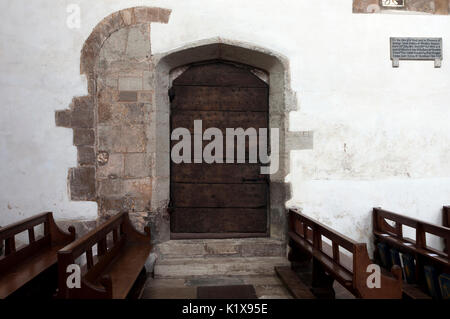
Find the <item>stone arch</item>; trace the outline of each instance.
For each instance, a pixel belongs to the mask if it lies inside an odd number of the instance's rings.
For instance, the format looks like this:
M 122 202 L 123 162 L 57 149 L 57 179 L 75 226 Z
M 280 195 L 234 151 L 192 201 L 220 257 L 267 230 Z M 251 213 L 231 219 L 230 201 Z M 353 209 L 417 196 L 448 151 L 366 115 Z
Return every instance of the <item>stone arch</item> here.
M 150 210 L 151 178 L 150 174 L 136 174 L 137 167 L 125 167 L 126 156 L 140 164 L 150 156 L 142 146 L 142 150 L 124 145 L 128 142 L 144 144 L 148 140 L 144 124 L 138 129 L 136 123 L 127 123 L 130 129 L 125 130 L 128 141 L 124 141 L 120 126 L 109 118 L 115 116 L 123 120 L 129 120 L 133 112 L 147 119 L 153 106 L 153 60 L 151 55 L 150 30 L 152 22 L 168 23 L 171 10 L 152 7 L 134 7 L 115 12 L 105 18 L 95 27 L 82 48 L 80 63 L 80 73 L 86 75 L 88 86 L 88 96 L 74 97 L 69 109 L 55 112 L 56 125 L 60 127 L 73 128 L 73 142 L 78 151 L 77 167 L 69 169 L 68 188 L 70 199 L 76 201 L 96 201 L 99 206 L 99 218 L 106 218 L 110 215 L 125 210 L 130 211 L 132 219 L 141 230 L 148 223 L 147 218 Z M 126 77 L 135 72 L 137 68 L 141 68 L 141 87 L 129 88 L 133 83 L 132 77 Z M 114 58 L 114 49 L 121 46 L 124 34 L 127 48 L 117 55 L 117 61 L 107 61 Z M 137 59 L 139 54 L 144 54 L 146 60 L 139 64 Z M 109 134 L 115 138 L 104 141 L 104 133 Z M 128 45 L 131 41 L 134 50 L 131 54 Z M 120 84 L 120 75 L 124 75 L 125 82 Z M 121 172 L 116 172 L 114 166 L 122 167 Z M 129 86 L 122 91 L 120 85 Z M 133 42 L 128 38 L 133 34 Z M 140 196 L 145 192 L 147 196 Z
M 93 30 L 91 34 L 85 42 L 81 52 L 81 57 L 80 70 L 81 74 L 86 74 L 90 80 L 94 75 L 95 64 L 105 41 L 115 32 L 123 28 L 140 24 L 161 23 L 168 23 L 171 12 L 171 10 L 167 9 L 152 7 L 133 7 L 115 12 L 103 19 Z
M 286 230 L 285 202 L 291 197 L 290 184 L 284 181 L 289 172 L 290 161 L 289 157 L 290 151 L 294 149 L 307 149 L 312 148 L 312 132 L 290 132 L 288 126 L 289 112 L 297 110 L 297 104 L 295 95 L 290 88 L 289 64 L 286 58 L 274 52 L 250 44 L 217 38 L 213 38 L 188 45 L 184 47 L 155 57 L 156 64 L 155 73 L 155 93 L 156 116 L 155 124 L 151 129 L 158 141 L 154 169 L 154 188 L 155 192 L 152 198 L 152 207 L 153 211 L 165 212 L 170 194 L 170 174 L 169 170 L 170 152 L 169 138 L 170 134 L 168 123 L 170 116 L 170 101 L 167 93 L 170 87 L 170 74 L 172 70 L 176 70 L 188 65 L 204 61 L 217 60 L 224 60 L 250 66 L 266 72 L 269 76 L 270 89 L 269 104 L 269 116 L 270 128 L 280 128 L 280 164 L 279 171 L 270 177 L 271 188 L 269 225 L 271 238 L 285 240 Z M 164 240 L 169 240 L 170 226 L 168 215 L 166 218 L 160 218 L 159 228 L 165 230 Z
M 248 44 L 216 38 L 195 43 L 167 53 L 151 55 L 150 30 L 152 22 L 168 23 L 171 10 L 158 8 L 136 7 L 113 13 L 98 24 L 84 45 L 81 56 L 81 73 L 87 75 L 89 95 L 74 98 L 68 110 L 56 111 L 56 126 L 74 129 L 74 143 L 78 151 L 78 166 L 69 170 L 68 185 L 71 201 L 94 201 L 98 203 L 100 219 L 122 211 L 129 211 L 133 223 L 140 229 L 149 224 L 154 242 L 163 242 L 170 239 L 170 223 L 167 209 L 170 192 L 169 162 L 170 164 L 169 121 L 170 104 L 168 95 L 170 72 L 178 67 L 201 61 L 220 59 L 252 66 L 265 71 L 269 74 L 270 88 L 270 126 L 280 128 L 280 170 L 271 177 L 271 206 L 270 221 L 271 237 L 284 240 L 286 232 L 285 202 L 290 198 L 290 185 L 283 182 L 289 171 L 289 150 L 312 148 L 312 132 L 290 132 L 288 128 L 288 112 L 296 110 L 297 103 L 295 96 L 290 88 L 289 65 L 287 59 L 274 52 Z

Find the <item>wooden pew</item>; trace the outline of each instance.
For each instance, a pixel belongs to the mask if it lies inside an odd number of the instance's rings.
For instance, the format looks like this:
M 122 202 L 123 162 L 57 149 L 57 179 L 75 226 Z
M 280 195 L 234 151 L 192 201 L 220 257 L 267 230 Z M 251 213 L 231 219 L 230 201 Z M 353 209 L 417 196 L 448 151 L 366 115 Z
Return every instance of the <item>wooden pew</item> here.
M 450 228 L 450 206 L 444 206 L 443 209 L 443 219 L 442 223 L 444 227 Z M 448 254 L 448 249 L 450 246 L 450 242 L 446 241 L 445 244 L 444 252 L 447 252 Z
M 369 288 L 367 284 L 367 279 L 373 273 L 367 272 L 368 266 L 374 264 L 369 257 L 365 243 L 359 243 L 308 217 L 295 210 L 291 209 L 289 212 L 289 234 L 291 250 L 289 254 L 289 258 L 290 262 L 303 261 L 308 258 L 312 258 L 313 266 L 313 288 L 325 288 L 332 289 L 333 280 L 336 280 L 356 297 L 359 298 L 376 299 L 374 298 L 399 299 L 402 295 L 401 269 L 398 267 L 393 267 L 392 271 L 394 278 L 385 275 L 381 275 L 381 288 Z M 327 238 L 331 245 L 323 239 Z
M 404 285 L 409 290 L 404 292 L 411 298 L 420 298 L 412 288 L 415 284 L 424 292 L 428 291 L 427 281 L 425 273 L 431 267 L 439 273 L 450 273 L 450 258 L 448 253 L 433 248 L 428 246 L 426 234 L 431 234 L 444 240 L 444 242 L 450 243 L 450 228 L 439 226 L 401 215 L 378 208 L 373 208 L 373 234 L 375 238 L 375 248 L 380 243 L 385 243 L 388 247 L 408 256 L 412 256 L 414 260 L 414 273 L 414 285 Z M 409 238 L 403 235 L 403 225 L 414 229 L 414 238 Z M 380 261 L 380 252 L 377 248 L 375 256 Z
M 56 264 L 57 260 L 57 251 L 75 239 L 75 231 L 74 227 L 69 227 L 69 233 L 66 233 L 59 229 L 54 220 L 52 213 L 48 212 L 24 220 L 0 229 L 0 242 L 4 244 L 4 256 L 0 256 L 0 299 L 4 299 L 11 295 Z M 29 244 L 21 248 L 16 246 L 16 235 L 27 231 L 28 239 Z M 44 232 L 42 238 L 36 238 L 35 233 L 35 226 L 43 225 Z
M 444 206 L 443 211 L 443 226 L 449 228 L 450 228 L 450 206 Z
M 105 223 L 69 245 L 58 251 L 58 280 L 59 284 L 58 297 L 68 299 L 125 299 L 134 289 L 135 284 L 142 284 L 146 276 L 145 263 L 152 249 L 149 227 L 145 228 L 145 235 L 135 230 L 129 219 L 128 213 L 121 213 L 112 217 Z M 81 265 L 81 288 L 75 288 L 69 289 L 66 283 L 68 278 L 71 274 L 67 272 L 67 267 L 75 263 L 79 257 L 85 257 L 86 263 Z M 97 249 L 97 255 L 94 254 L 94 245 Z

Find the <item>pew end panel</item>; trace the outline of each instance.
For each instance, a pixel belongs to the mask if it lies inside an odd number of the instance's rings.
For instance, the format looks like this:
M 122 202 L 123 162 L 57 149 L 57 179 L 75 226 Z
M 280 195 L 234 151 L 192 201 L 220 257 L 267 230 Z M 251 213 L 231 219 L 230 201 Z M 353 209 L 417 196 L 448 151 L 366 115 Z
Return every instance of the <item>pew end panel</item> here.
M 450 242 L 450 229 L 442 226 L 436 225 L 378 208 L 373 208 L 373 233 L 376 247 L 380 243 L 403 254 L 404 258 L 404 262 L 410 259 L 416 262 L 414 263 L 408 262 L 405 266 L 405 273 L 409 267 L 414 269 L 408 270 L 409 274 L 413 270 L 413 276 L 407 276 L 408 283 L 425 292 L 429 290 L 425 273 L 426 267 L 433 267 L 437 273 L 450 273 L 450 258 L 448 253 L 445 249 L 441 250 L 431 247 L 427 243 L 427 234 L 440 238 L 442 242 L 446 243 Z M 403 234 L 403 226 L 409 227 L 414 234 L 411 238 Z
M 368 255 L 366 244 L 359 243 L 308 217 L 293 209 L 289 210 L 289 235 L 291 247 L 295 247 L 297 255 L 301 254 L 307 258 L 311 256 L 313 260 L 313 282 L 322 284 L 332 289 L 333 280 L 336 280 L 343 286 L 358 298 L 401 298 L 402 284 L 400 270 L 395 267 L 393 270 L 395 277 L 391 278 L 381 274 L 381 288 L 369 288 L 367 285 L 367 280 L 371 273 L 367 272 L 368 266 L 373 264 Z M 297 260 L 291 257 L 290 262 Z
M 450 228 L 450 206 L 444 206 L 443 209 L 443 226 L 449 228 Z
M 370 265 L 375 264 L 370 258 L 368 254 L 367 245 L 364 243 L 354 245 L 354 259 L 353 257 L 354 269 L 358 269 L 360 270 L 353 273 L 353 278 L 354 288 L 360 298 L 367 299 L 402 299 L 402 271 L 400 267 L 396 265 L 392 266 L 391 273 L 392 277 L 385 275 L 381 272 L 380 281 L 380 288 L 369 288 L 368 283 L 369 277 L 372 273 L 368 271 Z
M 444 227 L 450 228 L 450 206 L 444 206 L 443 209 L 443 219 L 442 223 Z M 444 252 L 449 253 L 448 248 L 449 250 L 450 244 L 450 240 L 446 240 L 445 245 Z
M 145 268 L 145 262 L 149 255 L 152 247 L 150 243 L 150 233 L 149 228 L 145 229 L 146 234 L 141 234 L 132 226 L 127 213 L 121 213 L 112 217 L 106 222 L 58 252 L 58 266 L 59 282 L 58 297 L 68 299 L 124 299 L 131 290 L 135 281 Z M 71 274 L 67 272 L 67 267 L 74 264 L 79 264 L 81 271 L 81 288 L 68 288 L 67 282 Z
M 0 256 L 0 298 L 5 298 L 11 295 L 56 264 L 57 260 L 56 254 L 58 250 L 74 240 L 76 236 L 74 227 L 70 226 L 67 233 L 61 229 L 56 225 L 52 212 L 47 212 L 26 219 L 0 229 L 0 242 L 4 243 L 4 256 Z M 28 243 L 21 247 L 17 247 L 16 237 L 25 232 L 28 238 Z M 42 227 L 42 234 L 36 234 L 35 228 Z

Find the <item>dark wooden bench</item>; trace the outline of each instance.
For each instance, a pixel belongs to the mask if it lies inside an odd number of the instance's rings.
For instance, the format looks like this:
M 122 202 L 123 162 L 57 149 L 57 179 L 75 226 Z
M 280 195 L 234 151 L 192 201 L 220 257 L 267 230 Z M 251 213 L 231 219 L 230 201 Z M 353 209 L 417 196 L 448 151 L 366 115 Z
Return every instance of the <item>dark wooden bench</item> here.
M 443 219 L 442 223 L 444 227 L 450 228 L 450 206 L 444 206 L 443 209 Z M 448 254 L 448 249 L 450 245 L 449 241 L 448 243 L 447 241 L 445 244 L 444 252 L 447 252 Z
M 391 257 L 390 264 L 394 263 L 392 259 L 392 252 L 402 253 L 403 257 L 408 257 L 411 261 L 406 264 L 403 261 L 406 277 L 408 283 L 405 287 L 404 292 L 407 297 L 416 299 L 424 297 L 423 292 L 431 293 L 428 288 L 426 276 L 426 267 L 430 267 L 438 273 L 449 273 L 450 269 L 450 261 L 449 256 L 446 252 L 430 247 L 427 243 L 427 233 L 441 239 L 445 242 L 450 243 L 450 228 L 443 227 L 391 212 L 378 208 L 373 208 L 373 234 L 375 238 L 375 248 L 376 246 L 375 258 L 382 263 L 386 263 L 386 261 L 382 262 L 384 252 L 380 248 L 380 243 L 390 250 Z M 407 237 L 404 233 L 403 225 L 409 227 L 414 233 L 413 238 Z M 408 266 L 411 270 L 407 272 L 413 275 L 408 276 L 406 272 Z M 421 290 L 422 294 L 417 291 L 417 287 Z
M 368 266 L 374 264 L 369 257 L 366 244 L 357 242 L 310 218 L 291 208 L 289 211 L 289 244 L 291 248 L 288 259 L 292 262 L 303 261 L 312 257 L 313 267 L 312 272 L 313 280 L 312 284 L 313 290 L 318 289 L 332 289 L 333 281 L 337 281 L 357 298 L 401 298 L 402 292 L 401 269 L 398 267 L 393 267 L 392 271 L 394 278 L 385 275 L 381 275 L 381 288 L 369 288 L 367 284 L 367 279 L 373 273 L 367 272 Z
M 129 219 L 128 213 L 121 213 L 112 217 L 105 223 L 69 245 L 58 251 L 58 278 L 59 286 L 58 297 L 70 299 L 125 299 L 137 290 L 136 286 L 142 286 L 146 276 L 145 263 L 152 248 L 150 241 L 150 229 L 146 226 L 144 235 L 135 230 Z M 85 257 L 85 263 L 81 261 L 81 288 L 68 288 L 66 283 L 69 275 L 67 271 L 68 266 L 76 263 L 79 258 Z M 94 247 L 97 247 L 97 254 L 94 253 Z
M 59 229 L 54 220 L 52 213 L 48 212 L 24 220 L 0 229 L 0 241 L 4 248 L 4 256 L 0 256 L 0 298 L 3 299 L 11 295 L 56 264 L 57 260 L 57 251 L 75 239 L 75 229 L 69 226 L 69 233 L 66 233 Z M 16 236 L 27 231 L 28 240 L 28 244 L 23 247 L 17 247 L 16 242 Z M 35 227 L 38 227 L 43 224 L 43 235 L 39 239 L 35 234 Z

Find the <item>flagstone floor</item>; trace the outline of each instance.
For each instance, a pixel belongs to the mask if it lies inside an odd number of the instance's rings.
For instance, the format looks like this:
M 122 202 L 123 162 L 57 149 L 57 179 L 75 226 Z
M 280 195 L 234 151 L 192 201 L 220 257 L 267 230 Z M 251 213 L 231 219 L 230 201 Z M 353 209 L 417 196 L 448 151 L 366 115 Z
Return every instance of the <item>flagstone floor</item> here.
M 197 277 L 186 279 L 157 279 L 149 278 L 143 291 L 141 299 L 196 299 L 197 287 L 202 286 L 214 286 L 237 285 L 254 285 L 258 299 L 292 299 L 291 295 L 285 288 L 276 275 L 271 276 L 221 276 Z
M 254 285 L 258 299 L 292 299 L 292 297 L 283 285 L 279 278 L 275 274 L 263 276 L 219 276 L 197 277 L 186 279 L 157 279 L 149 278 L 147 281 L 141 297 L 143 299 L 197 299 L 197 287 L 202 286 L 248 285 Z M 336 283 L 334 286 L 336 294 L 336 299 L 348 299 L 354 297 L 350 294 L 340 285 Z

